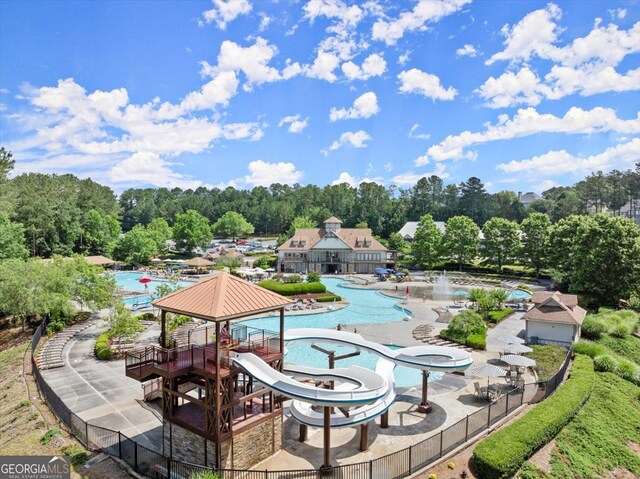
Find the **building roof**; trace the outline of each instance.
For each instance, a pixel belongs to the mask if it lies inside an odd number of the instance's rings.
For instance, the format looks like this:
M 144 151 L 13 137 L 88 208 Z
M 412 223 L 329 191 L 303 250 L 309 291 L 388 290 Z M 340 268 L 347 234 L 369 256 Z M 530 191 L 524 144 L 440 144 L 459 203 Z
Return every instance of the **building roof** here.
M 342 224 L 342 221 L 336 217 L 334 216 L 332 216 L 324 221 L 323 223 L 338 223 Z
M 412 240 L 415 236 L 416 231 L 419 224 L 419 222 L 406 222 L 404 226 L 403 226 L 398 233 L 404 238 L 408 238 Z M 436 226 L 440 231 L 443 235 L 445 232 L 445 221 L 435 221 Z
M 214 263 L 208 260 L 201 257 L 195 257 L 186 261 L 183 264 L 196 267 L 206 267 L 213 266 Z
M 86 256 L 85 259 L 88 263 L 92 265 L 105 266 L 114 265 L 116 262 L 113 260 L 101 255 L 98 255 L 94 256 Z
M 523 204 L 529 204 L 533 202 L 534 201 L 541 199 L 541 196 L 540 196 L 533 192 L 528 192 L 518 196 L 518 201 Z
M 576 324 L 581 325 L 587 313 L 584 309 L 577 305 L 577 295 L 566 295 L 558 292 L 552 293 L 535 293 L 531 300 L 536 304 L 533 308 L 523 315 L 523 320 L 529 320 L 553 323 Z
M 332 232 L 328 233 L 324 228 L 298 228 L 295 233 L 294 236 L 286 240 L 278 249 L 279 251 L 300 252 L 305 252 L 311 249 L 322 239 L 328 235 L 334 235 L 348 245 L 349 248 L 358 251 L 387 251 L 387 249 L 378 241 L 373 237 L 371 229 L 367 228 L 343 228 L 336 232 Z
M 250 315 L 279 309 L 290 303 L 289 299 L 254 284 L 249 283 L 226 272 L 219 272 L 210 278 L 170 294 L 152 302 L 154 306 L 163 310 L 211 321 L 225 321 L 231 319 L 245 317 Z

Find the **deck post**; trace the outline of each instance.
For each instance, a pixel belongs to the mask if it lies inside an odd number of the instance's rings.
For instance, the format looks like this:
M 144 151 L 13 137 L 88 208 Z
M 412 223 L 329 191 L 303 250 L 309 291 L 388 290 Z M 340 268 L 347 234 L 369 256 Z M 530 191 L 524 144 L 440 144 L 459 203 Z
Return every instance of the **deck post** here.
M 363 452 L 367 451 L 369 448 L 368 436 L 369 422 L 361 424 L 360 429 L 360 451 Z
M 387 409 L 381 416 L 381 423 L 380 427 L 383 429 L 385 429 L 389 427 L 389 412 Z
M 331 445 L 330 442 L 331 422 L 331 418 L 330 407 L 326 406 L 324 408 L 324 422 L 323 426 L 324 440 L 324 457 L 323 464 L 320 469 L 322 474 L 330 473 L 332 467 L 330 460 L 330 449 Z
M 305 424 L 299 424 L 299 442 L 305 442 L 308 438 L 308 426 Z
M 285 310 L 283 306 L 280 310 L 280 326 L 279 347 L 280 351 L 279 351 L 282 356 L 282 360 L 280 362 L 279 371 L 282 372 L 284 364 L 284 326 Z
M 214 398 L 215 404 L 214 421 L 216 453 L 215 464 L 217 470 L 221 467 L 221 456 L 222 452 L 221 441 L 221 390 L 220 365 L 220 352 L 219 348 L 220 336 L 220 323 L 216 321 L 215 326 L 216 337 L 215 348 L 215 389 Z
M 161 310 L 161 346 L 166 349 L 166 312 L 165 310 Z

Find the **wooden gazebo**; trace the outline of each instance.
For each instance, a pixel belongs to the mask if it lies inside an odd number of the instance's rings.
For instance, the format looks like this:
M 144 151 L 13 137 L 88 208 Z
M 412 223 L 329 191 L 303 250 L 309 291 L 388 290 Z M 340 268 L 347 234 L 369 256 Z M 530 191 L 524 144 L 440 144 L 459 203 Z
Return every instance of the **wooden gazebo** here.
M 275 421 L 282 423 L 282 411 L 271 390 L 256 383 L 230 360 L 230 352 L 250 352 L 258 356 L 273 368 L 282 371 L 284 351 L 284 307 L 292 301 L 284 297 L 224 272 L 219 272 L 210 278 L 156 300 L 152 304 L 161 311 L 161 347 L 152 346 L 128 353 L 126 359 L 126 375 L 141 381 L 162 377 L 163 419 L 167 422 L 175 424 L 203 438 L 205 462 L 208 456 L 207 441 L 215 444 L 215 460 L 210 462 L 217 468 L 230 464 L 235 467 L 245 463 L 248 458 L 239 457 L 246 441 L 255 442 L 255 435 L 243 434 L 269 420 L 272 439 L 269 444 L 276 444 Z M 215 334 L 205 334 L 205 344 L 191 344 L 167 350 L 167 313 L 184 315 L 214 323 Z M 233 321 L 253 315 L 279 310 L 279 332 L 259 330 Z M 198 397 L 183 393 L 191 387 L 198 389 Z M 198 458 L 183 458 L 192 462 Z M 268 456 L 273 452 L 270 445 Z

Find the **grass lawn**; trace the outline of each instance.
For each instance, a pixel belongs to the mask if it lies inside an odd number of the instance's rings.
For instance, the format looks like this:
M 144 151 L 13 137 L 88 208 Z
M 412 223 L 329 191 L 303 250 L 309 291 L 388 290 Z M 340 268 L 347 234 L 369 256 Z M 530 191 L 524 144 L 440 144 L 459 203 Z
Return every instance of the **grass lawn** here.
M 540 381 L 545 381 L 559 370 L 566 357 L 567 351 L 564 347 L 551 345 L 532 345 L 534 351 L 523 355 L 536 361 L 538 377 Z
M 614 337 L 608 334 L 603 334 L 600 338 L 594 341 L 610 349 L 619 355 L 635 362 L 640 363 L 640 338 L 630 335 L 623 338 Z
M 540 471 L 531 463 L 526 463 L 518 476 L 523 479 L 553 479 L 619 477 L 640 477 L 640 456 L 637 452 L 640 445 L 640 388 L 625 380 L 611 373 L 597 373 L 593 392 L 590 398 L 571 423 L 566 426 L 556 437 L 556 446 L 551 454 L 549 472 Z

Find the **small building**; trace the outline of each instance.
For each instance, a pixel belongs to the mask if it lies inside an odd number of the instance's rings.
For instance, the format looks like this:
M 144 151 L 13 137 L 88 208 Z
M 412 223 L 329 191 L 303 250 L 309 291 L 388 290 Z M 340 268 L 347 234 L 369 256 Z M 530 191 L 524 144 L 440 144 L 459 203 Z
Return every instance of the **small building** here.
M 577 295 L 546 292 L 533 293 L 531 300 L 535 306 L 524 314 L 523 318 L 526 322 L 526 338 L 528 342 L 539 343 L 570 345 L 580 338 L 582 322 L 588 312 L 579 306 Z
M 523 208 L 527 208 L 535 201 L 542 199 L 542 197 L 533 192 L 528 192 L 523 194 L 520 192 L 518 192 L 518 202 L 519 202 L 525 207 Z
M 277 249 L 278 255 L 278 266 L 279 272 L 288 273 L 305 273 L 314 271 L 323 274 L 334 274 L 373 273 L 378 268 L 394 268 L 396 259 L 396 251 L 390 251 L 374 238 L 370 228 L 341 228 L 342 221 L 335 217 L 325 220 L 323 228 L 302 228 L 296 229 L 294 236 L 288 239 Z
M 416 231 L 420 222 L 415 221 L 411 221 L 405 223 L 405 225 L 397 232 L 402 236 L 405 241 L 410 242 L 414 241 Z M 446 232 L 446 222 L 442 221 L 433 221 L 443 236 Z M 485 240 L 484 239 L 484 235 L 481 229 L 478 236 L 481 241 Z

